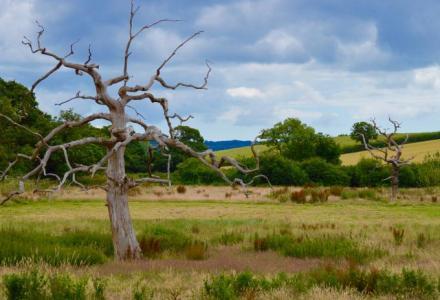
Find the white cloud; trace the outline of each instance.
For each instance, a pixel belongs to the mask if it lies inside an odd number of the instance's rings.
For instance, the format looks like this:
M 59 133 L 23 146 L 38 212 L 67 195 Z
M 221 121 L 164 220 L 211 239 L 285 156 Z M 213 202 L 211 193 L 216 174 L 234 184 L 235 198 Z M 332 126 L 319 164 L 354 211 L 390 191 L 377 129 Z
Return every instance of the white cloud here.
M 436 89 L 440 88 L 440 67 L 437 65 L 436 65 L 428 67 L 414 70 L 414 81 L 416 85 L 419 85 L 423 87 L 435 88 Z
M 35 23 L 35 19 L 46 26 L 53 21 L 62 17 L 67 8 L 68 4 L 58 5 L 52 5 L 49 14 L 47 9 L 48 3 L 40 2 L 36 0 L 0 0 L 0 37 L 0 52 L 1 54 L 0 61 L 9 64 L 14 64 L 26 62 L 46 62 L 50 60 L 39 55 L 34 55 L 30 52 L 29 48 L 22 45 L 23 35 L 33 39 L 38 28 Z
M 197 25 L 205 28 L 225 30 L 236 30 L 244 24 L 254 23 L 256 21 L 260 21 L 263 19 L 267 19 L 276 12 L 279 5 L 282 1 L 278 0 L 248 0 L 246 1 L 235 1 L 230 4 L 219 4 L 208 6 L 202 9 L 196 22 Z
M 298 118 L 302 120 L 310 121 L 311 120 L 315 120 L 321 118 L 323 115 L 323 113 L 318 111 L 311 111 L 301 110 L 289 107 L 282 106 L 278 106 L 273 109 L 273 113 L 276 118 L 276 119 L 281 120 L 288 118 Z
M 378 44 L 378 29 L 376 25 L 371 23 L 368 23 L 363 25 L 362 33 L 360 41 L 345 41 L 337 40 L 337 50 L 341 61 L 349 65 L 356 67 L 361 66 L 374 67 L 375 64 L 382 63 L 389 59 L 390 55 L 380 48 Z
M 252 50 L 256 52 L 271 53 L 276 56 L 283 57 L 298 55 L 304 55 L 304 47 L 301 41 L 294 36 L 289 33 L 285 31 L 280 29 L 276 29 L 271 31 L 261 39 L 257 41 Z
M 242 87 L 239 87 L 235 88 L 230 88 L 226 90 L 226 93 L 232 97 L 243 98 L 261 98 L 265 96 L 265 94 L 260 90 L 256 88 Z

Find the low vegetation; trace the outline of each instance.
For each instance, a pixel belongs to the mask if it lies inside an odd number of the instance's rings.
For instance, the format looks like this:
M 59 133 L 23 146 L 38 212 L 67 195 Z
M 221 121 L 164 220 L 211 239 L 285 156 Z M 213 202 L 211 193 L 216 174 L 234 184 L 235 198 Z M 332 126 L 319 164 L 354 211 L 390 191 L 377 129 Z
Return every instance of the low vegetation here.
M 54 295 L 64 295 L 60 299 L 228 299 L 268 298 L 289 299 L 296 298 L 313 299 L 315 294 L 326 295 L 331 298 L 341 298 L 347 294 L 356 299 L 391 295 L 402 298 L 435 299 L 438 295 L 440 245 L 438 203 L 432 203 L 431 198 L 438 190 L 402 190 L 402 203 L 390 203 L 381 200 L 383 193 L 381 189 L 357 189 L 333 187 L 275 188 L 270 199 L 255 202 L 230 200 L 224 201 L 131 201 L 131 208 L 134 213 L 134 223 L 144 258 L 141 262 L 114 263 L 111 236 L 107 233 L 106 208 L 100 201 L 46 200 L 10 203 L 0 209 L 1 268 L 0 298 L 13 299 L 35 299 L 34 294 L 43 299 L 52 299 Z M 327 201 L 312 202 L 312 193 L 329 195 Z M 188 188 L 185 194 L 174 193 L 175 197 L 187 197 L 193 188 Z M 205 193 L 212 193 L 209 187 L 197 187 Z M 287 197 L 286 203 L 279 203 L 277 199 Z

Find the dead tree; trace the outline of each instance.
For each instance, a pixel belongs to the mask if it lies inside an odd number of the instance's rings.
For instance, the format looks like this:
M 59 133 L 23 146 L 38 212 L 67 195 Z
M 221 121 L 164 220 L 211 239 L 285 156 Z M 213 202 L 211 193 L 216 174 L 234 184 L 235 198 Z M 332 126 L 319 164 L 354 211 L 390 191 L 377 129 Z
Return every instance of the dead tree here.
M 402 159 L 402 151 L 404 146 L 408 140 L 409 136 L 408 134 L 404 141 L 400 143 L 400 144 L 396 142 L 395 137 L 396 134 L 401 125 L 402 124 L 389 118 L 389 122 L 392 124 L 393 128 L 389 134 L 386 130 L 379 127 L 374 119 L 371 122 L 373 126 L 377 133 L 385 138 L 386 145 L 382 148 L 373 146 L 367 142 L 364 135 L 361 134 L 365 149 L 370 153 L 372 157 L 383 161 L 391 166 L 391 176 L 383 180 L 391 180 L 391 198 L 393 201 L 396 200 L 398 192 L 400 168 L 405 165 L 408 165 L 414 157 L 407 159 Z
M 66 55 L 58 55 L 43 45 L 42 39 L 45 29 L 37 22 L 39 29 L 35 42 L 25 36 L 23 43 L 35 54 L 39 54 L 53 59 L 55 65 L 32 85 L 31 92 L 42 82 L 62 68 L 73 71 L 76 75 L 89 77 L 96 93 L 95 95 L 85 95 L 78 91 L 74 97 L 58 103 L 60 105 L 76 100 L 93 102 L 104 107 L 105 112 L 93 114 L 76 121 L 67 121 L 56 127 L 45 136 L 29 130 L 6 116 L 2 116 L 21 129 L 30 131 L 38 140 L 31 155 L 19 154 L 0 175 L 0 180 L 4 179 L 10 169 L 20 160 L 29 160 L 35 162 L 35 167 L 20 178 L 18 190 L 11 193 L 0 201 L 2 205 L 11 198 L 24 192 L 24 182 L 32 177 L 53 176 L 58 182 L 54 191 L 61 189 L 68 180 L 80 185 L 74 176 L 79 172 L 89 173 L 93 176 L 98 170 L 104 170 L 107 178 L 106 185 L 102 188 L 106 190 L 106 204 L 109 213 L 115 257 L 120 260 L 141 258 L 141 251 L 132 224 L 128 203 L 128 190 L 145 182 L 169 184 L 169 178 L 163 179 L 153 176 L 135 180 L 126 176 L 124 155 L 127 145 L 134 141 L 155 141 L 164 152 L 171 147 L 177 148 L 211 168 L 229 184 L 239 184 L 244 187 L 248 184 L 239 178 L 229 179 L 222 171 L 222 166 L 228 165 L 236 168 L 246 175 L 257 171 L 259 167 L 258 157 L 253 147 L 252 150 L 257 163 L 255 168 L 251 169 L 241 166 L 235 159 L 228 157 L 219 157 L 211 150 L 198 152 L 176 139 L 172 120 L 176 118 L 183 122 L 190 118 L 169 113 L 169 101 L 163 97 L 156 97 L 150 90 L 157 85 L 165 89 L 175 90 L 181 88 L 189 88 L 197 90 L 206 89 L 211 69 L 210 64 L 206 63 L 207 70 L 202 83 L 198 85 L 184 82 L 170 83 L 162 77 L 162 71 L 182 47 L 203 32 L 200 31 L 192 34 L 175 48 L 142 84 L 132 84 L 129 72 L 129 63 L 131 45 L 139 35 L 151 28 L 165 22 L 177 22 L 178 20 L 162 19 L 135 30 L 133 22 L 138 9 L 132 0 L 130 10 L 128 39 L 125 49 L 121 75 L 104 80 L 99 71 L 99 65 L 92 62 L 92 52 L 89 45 L 88 55 L 84 63 L 71 62 L 76 42 L 71 44 Z M 86 137 L 63 144 L 53 145 L 51 142 L 54 137 L 65 129 L 84 125 L 96 120 L 104 120 L 110 122 L 109 137 Z M 167 134 L 144 120 L 129 115 L 126 109 L 132 101 L 142 101 L 161 106 L 167 126 Z M 106 155 L 92 165 L 74 165 L 69 159 L 69 149 L 88 144 L 103 145 L 107 150 Z M 46 165 L 55 151 L 63 153 L 68 170 L 63 176 L 46 172 Z M 136 124 L 143 130 L 137 133 L 131 125 Z M 116 85 L 117 95 L 110 95 L 110 86 L 113 91 Z M 266 177 L 261 174 L 255 177 Z

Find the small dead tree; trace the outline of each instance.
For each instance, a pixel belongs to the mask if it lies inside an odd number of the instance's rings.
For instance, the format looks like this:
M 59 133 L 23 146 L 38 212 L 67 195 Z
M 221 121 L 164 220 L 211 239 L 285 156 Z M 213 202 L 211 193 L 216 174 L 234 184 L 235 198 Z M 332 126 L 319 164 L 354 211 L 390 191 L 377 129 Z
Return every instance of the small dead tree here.
M 88 96 L 78 91 L 75 96 L 57 104 L 62 105 L 74 100 L 91 101 L 104 107 L 106 112 L 92 114 L 77 121 L 67 121 L 56 127 L 45 136 L 27 129 L 7 116 L 0 115 L 20 129 L 30 131 L 38 140 L 31 155 L 19 154 L 15 158 L 0 175 L 0 180 L 4 179 L 12 167 L 21 159 L 35 162 L 35 167 L 20 178 L 18 190 L 11 193 L 0 201 L 0 205 L 25 191 L 24 182 L 32 177 L 52 176 L 59 182 L 53 191 L 59 191 L 68 180 L 81 186 L 74 176 L 81 171 L 93 175 L 100 170 L 104 170 L 107 178 L 106 186 L 102 187 L 106 190 L 106 203 L 109 213 L 115 257 L 120 260 L 141 258 L 141 251 L 132 224 L 128 203 L 128 190 L 145 182 L 170 184 L 169 175 L 165 180 L 149 174 L 149 178 L 133 179 L 126 176 L 124 154 L 128 144 L 134 141 L 155 141 L 165 154 L 170 147 L 178 148 L 189 156 L 196 158 L 205 165 L 213 169 L 229 184 L 239 184 L 244 187 L 249 184 L 238 178 L 230 179 L 220 169 L 226 165 L 233 166 L 246 175 L 259 170 L 259 159 L 253 147 L 252 151 L 256 161 L 256 167 L 252 169 L 241 166 L 235 159 L 225 156 L 218 158 L 212 150 L 198 152 L 176 139 L 172 120 L 177 119 L 182 123 L 193 117 L 182 117 L 175 113 L 171 115 L 169 111 L 169 101 L 163 97 L 156 97 L 151 91 L 153 86 L 158 85 L 166 89 L 191 88 L 197 90 L 206 89 L 211 71 L 210 64 L 206 62 L 207 71 L 201 84 L 195 84 L 180 82 L 173 84 L 166 81 L 162 76 L 162 71 L 182 47 L 203 32 L 201 31 L 192 34 L 175 48 L 142 84 L 130 84 L 129 59 L 131 52 L 131 46 L 135 39 L 145 31 L 162 23 L 179 21 L 170 19 L 162 19 L 135 30 L 133 22 L 138 9 L 132 0 L 129 18 L 129 33 L 123 59 L 123 66 L 121 74 L 115 78 L 104 79 L 99 72 L 99 65 L 92 63 L 92 52 L 89 45 L 88 55 L 84 63 L 75 63 L 70 60 L 74 53 L 74 47 L 76 43 L 72 43 L 67 54 L 59 55 L 53 52 L 43 45 L 42 39 L 45 29 L 37 22 L 39 29 L 35 42 L 25 36 L 22 43 L 30 48 L 32 53 L 41 55 L 54 59 L 55 66 L 37 80 L 31 87 L 31 93 L 42 82 L 62 68 L 72 70 L 77 76 L 87 75 L 90 79 L 97 94 Z M 66 143 L 55 145 L 51 143 L 52 139 L 65 129 L 82 126 L 96 120 L 104 120 L 110 122 L 109 137 L 86 137 Z M 126 108 L 132 108 L 129 104 L 134 101 L 143 101 L 161 106 L 167 126 L 167 134 L 162 133 L 160 129 L 128 114 Z M 69 158 L 69 149 L 88 144 L 103 145 L 107 150 L 106 155 L 99 161 L 92 165 L 83 165 L 73 164 Z M 54 152 L 62 152 L 68 169 L 63 176 L 46 172 L 47 164 Z M 110 95 L 110 87 L 117 87 L 117 96 Z M 130 124 L 137 124 L 143 132 L 136 132 Z M 267 179 L 263 174 L 255 176 Z
M 391 198 L 393 201 L 396 200 L 398 192 L 400 168 L 405 165 L 408 165 L 414 157 L 407 159 L 402 159 L 402 151 L 404 146 L 408 140 L 409 136 L 408 134 L 404 141 L 399 144 L 395 141 L 395 136 L 398 130 L 401 126 L 401 123 L 398 122 L 389 118 L 389 122 L 392 124 L 393 128 L 389 134 L 386 130 L 379 127 L 374 119 L 371 122 L 374 128 L 379 135 L 384 137 L 386 145 L 382 148 L 373 146 L 367 142 L 365 136 L 361 134 L 364 146 L 366 150 L 370 153 L 372 157 L 383 161 L 391 166 L 391 176 L 383 180 L 391 180 Z

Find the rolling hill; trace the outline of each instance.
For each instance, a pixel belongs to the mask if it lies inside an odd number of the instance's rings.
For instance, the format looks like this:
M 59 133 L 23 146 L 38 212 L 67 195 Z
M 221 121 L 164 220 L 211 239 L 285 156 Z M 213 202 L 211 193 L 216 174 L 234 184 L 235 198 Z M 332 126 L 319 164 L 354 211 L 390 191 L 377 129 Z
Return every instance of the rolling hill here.
M 427 154 L 432 154 L 440 151 L 440 139 L 433 140 L 406 144 L 404 150 L 404 156 L 407 157 L 415 156 L 414 162 L 421 162 Z M 357 163 L 363 157 L 367 158 L 371 156 L 369 154 L 366 150 L 357 152 L 342 154 L 341 158 L 343 165 L 352 165 Z M 231 156 L 235 158 L 242 157 L 247 157 L 252 155 L 250 147 L 240 147 L 238 148 L 230 149 L 226 150 L 216 151 L 217 154 Z M 342 146 L 341 144 L 350 145 L 356 143 L 348 137 L 344 136 L 340 137 L 335 137 L 336 141 Z M 257 145 L 255 149 L 259 152 L 263 151 L 267 149 L 267 147 L 263 145 Z

